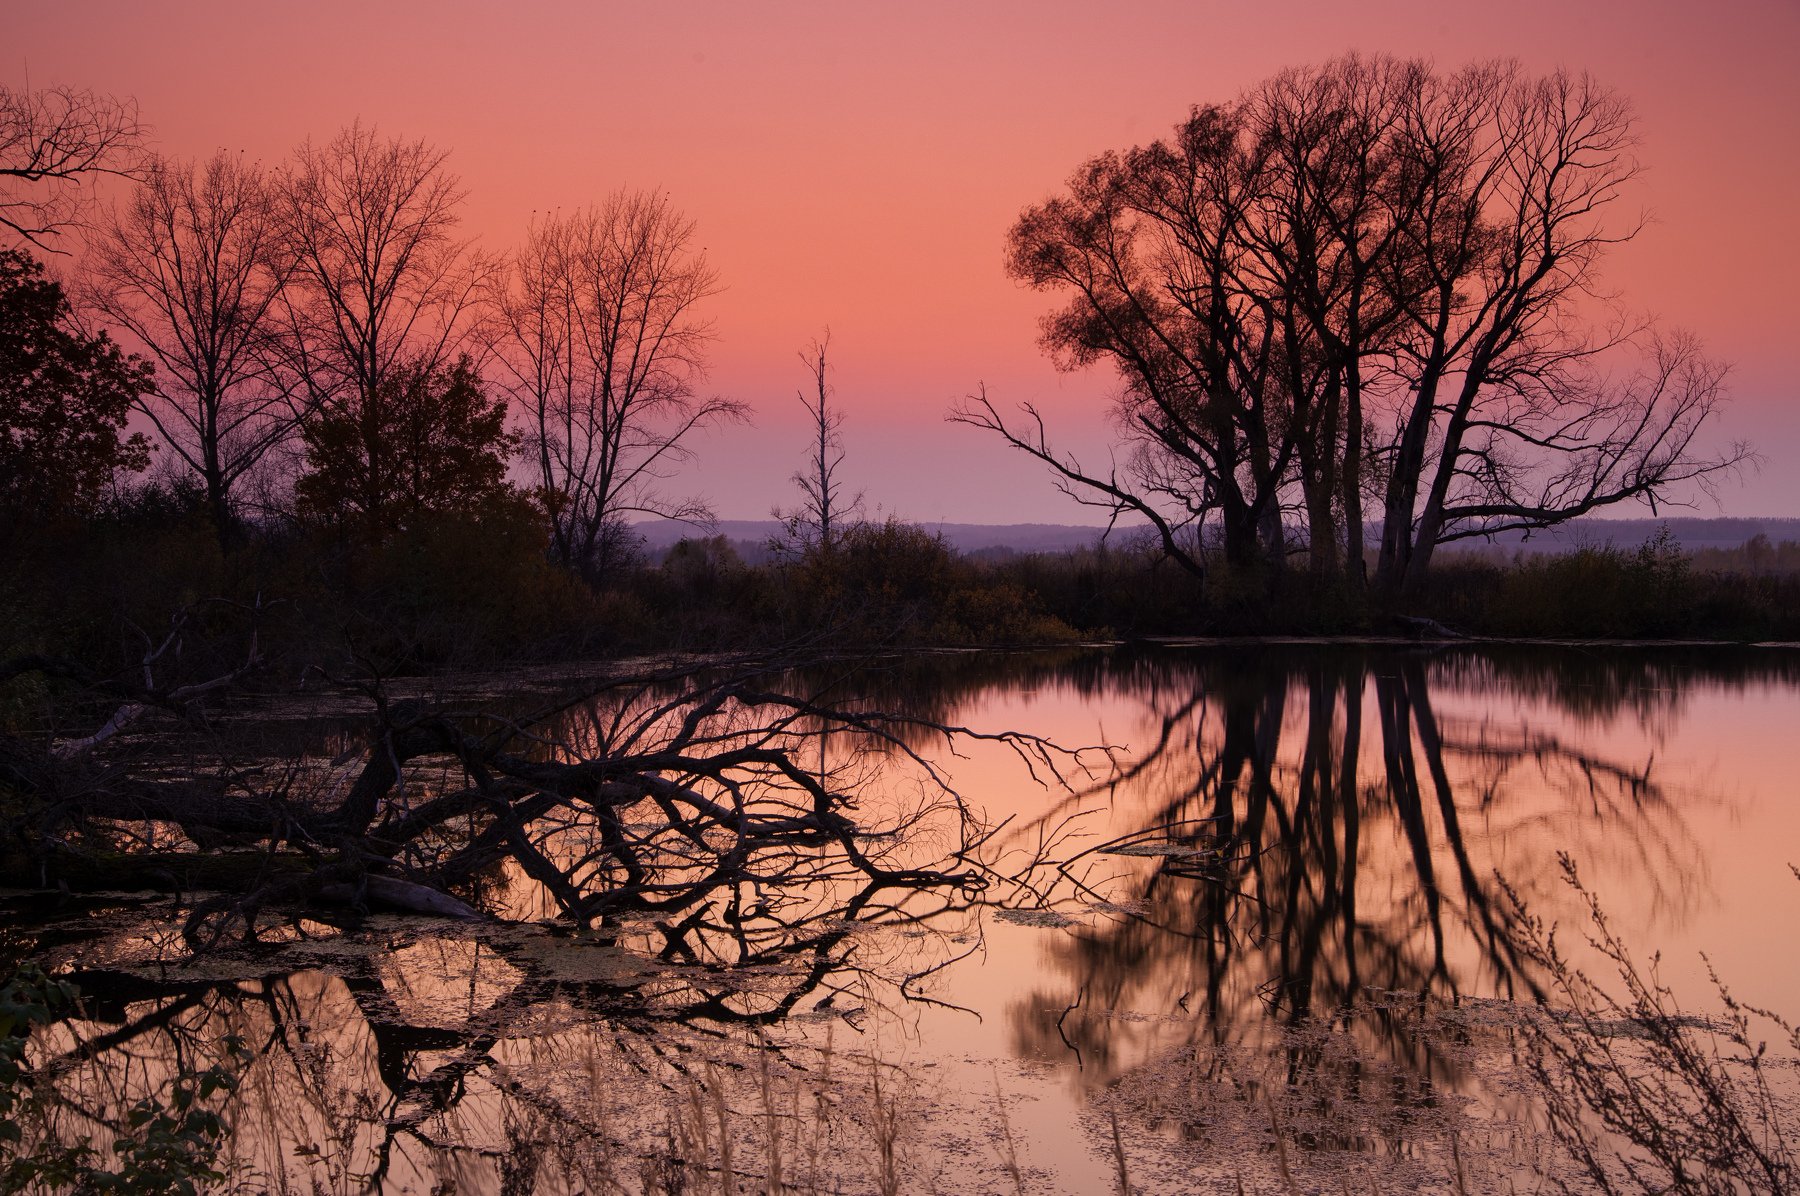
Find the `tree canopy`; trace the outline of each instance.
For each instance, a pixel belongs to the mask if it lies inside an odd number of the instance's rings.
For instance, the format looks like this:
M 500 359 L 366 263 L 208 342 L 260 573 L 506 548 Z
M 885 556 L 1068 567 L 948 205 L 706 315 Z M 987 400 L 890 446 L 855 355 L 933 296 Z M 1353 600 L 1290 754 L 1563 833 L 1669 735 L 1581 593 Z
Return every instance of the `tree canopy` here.
M 1631 112 L 1623 100 L 1583 75 L 1529 76 L 1514 64 L 1482 63 L 1445 75 L 1422 63 L 1354 56 L 1276 76 L 1229 103 L 1196 107 L 1167 140 L 1093 158 L 1072 176 L 1064 193 L 1025 210 L 1009 234 L 1007 268 L 1015 278 L 1064 300 L 1042 320 L 1042 345 L 1065 370 L 1112 367 L 1125 457 L 1102 469 L 1054 449 L 1034 410 L 1011 424 L 982 394 L 955 414 L 1047 462 L 1076 498 L 1151 522 L 1169 555 L 1199 572 L 1209 547 L 1237 566 L 1280 565 L 1296 532 L 1316 571 L 1363 580 L 1365 502 L 1383 522 L 1376 575 L 1390 589 L 1414 584 L 1439 543 L 1506 530 L 1539 528 L 1619 502 L 1666 500 L 1745 458 L 1742 446 L 1710 455 L 1696 437 L 1723 397 L 1723 372 L 1688 335 L 1659 334 L 1600 295 L 1593 284 L 1604 252 L 1638 230 L 1621 203 L 1637 173 Z
M 103 332 L 87 334 L 76 325 L 66 292 L 29 253 L 0 249 L 0 508 L 10 520 L 42 521 L 90 511 L 101 499 L 117 471 L 140 472 L 149 462 L 149 445 L 144 436 L 123 431 L 134 402 L 153 387 L 151 366 L 126 354 Z
M 447 368 L 414 365 L 391 371 L 373 393 L 318 413 L 302 427 L 307 466 L 295 486 L 301 514 L 338 524 L 358 524 L 378 534 L 402 529 L 422 512 L 476 511 L 507 496 L 506 466 L 520 439 L 506 430 L 507 407 L 502 399 L 488 396 L 472 360 L 465 355 Z

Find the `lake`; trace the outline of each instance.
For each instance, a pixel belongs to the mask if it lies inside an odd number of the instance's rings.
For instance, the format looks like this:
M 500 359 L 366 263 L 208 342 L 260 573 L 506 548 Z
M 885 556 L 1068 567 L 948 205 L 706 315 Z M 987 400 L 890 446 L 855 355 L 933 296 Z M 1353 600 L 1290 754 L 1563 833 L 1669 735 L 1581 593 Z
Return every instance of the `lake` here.
M 888 885 L 789 845 L 686 907 L 602 913 L 584 930 L 558 917 L 552 884 L 507 865 L 479 878 L 471 893 L 495 918 L 473 923 L 382 913 L 350 926 L 296 918 L 194 958 L 181 932 L 188 907 L 150 894 L 8 896 L 7 935 L 83 990 L 82 1014 L 41 1031 L 32 1047 L 65 1097 L 44 1133 L 105 1142 L 129 1105 L 222 1058 L 239 1076 L 218 1167 L 237 1190 L 462 1193 L 680 1191 L 1118 1192 L 1253 1191 L 1506 1191 L 1559 1177 L 1581 1188 L 1574 1142 L 1614 1159 L 1630 1135 L 1579 1100 L 1608 1066 L 1680 1111 L 1657 1051 L 1731 1029 L 1712 973 L 1746 1004 L 1800 1015 L 1800 954 L 1788 945 L 1800 903 L 1800 816 L 1792 754 L 1800 717 L 1800 653 L 1781 648 L 1572 646 L 1439 647 L 1257 643 L 894 656 L 793 674 L 785 688 L 850 708 L 904 713 L 878 734 L 792 723 L 810 768 L 856 800 L 859 851 L 914 879 Z M 1793 1051 L 1777 1025 L 1749 1016 L 1750 1038 L 1772 1044 L 1764 1066 L 1716 1067 L 1776 1129 L 1793 1129 Z M 336 715 L 287 724 L 281 751 L 321 761 L 342 751 L 351 725 Z M 589 831 L 570 825 L 545 850 L 571 873 L 598 866 Z M 1607 945 L 1630 956 L 1668 1017 L 1642 1017 Z M 944 737 L 943 727 L 1027 732 L 1041 740 Z M 416 794 L 451 782 L 421 769 Z M 565 717 L 601 729 L 604 711 Z

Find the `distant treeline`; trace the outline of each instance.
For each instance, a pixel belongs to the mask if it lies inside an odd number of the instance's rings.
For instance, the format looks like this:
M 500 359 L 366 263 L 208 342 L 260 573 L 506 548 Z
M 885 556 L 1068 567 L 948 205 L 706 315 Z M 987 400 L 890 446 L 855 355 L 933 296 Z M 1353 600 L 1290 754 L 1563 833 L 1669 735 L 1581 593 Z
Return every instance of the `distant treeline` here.
M 1800 519 L 1769 517 L 1671 517 L 1660 519 L 1579 519 L 1531 533 L 1517 532 L 1499 533 L 1489 539 L 1465 542 L 1469 549 L 1491 547 L 1507 551 L 1566 552 L 1582 547 L 1606 544 L 1631 548 L 1666 532 L 1684 551 L 1733 550 L 1760 536 L 1765 543 L 1800 540 Z
M 1451 556 L 1473 554 L 1489 560 L 1510 560 L 1520 553 L 1566 553 L 1579 548 L 1608 545 L 1631 549 L 1666 532 L 1683 551 L 1695 556 L 1698 567 L 1744 569 L 1787 568 L 1775 546 L 1800 542 L 1800 518 L 1758 517 L 1673 517 L 1665 519 L 1606 519 L 1589 517 L 1529 533 L 1515 530 L 1463 542 L 1445 551 Z M 1015 554 L 1052 553 L 1100 547 L 1103 541 L 1115 548 L 1125 548 L 1153 538 L 1155 530 L 1144 524 L 1122 523 L 1114 528 L 1048 523 L 1004 524 L 925 522 L 920 525 L 962 554 L 997 559 Z M 762 563 L 771 557 L 770 544 L 785 532 L 784 523 L 772 520 L 719 520 L 701 530 L 689 523 L 670 520 L 638 522 L 628 528 L 651 556 L 659 556 L 680 541 L 701 535 L 725 537 L 748 563 Z M 1383 532 L 1379 522 L 1366 524 L 1364 543 L 1378 542 Z M 1297 545 L 1304 542 L 1297 528 L 1290 539 Z

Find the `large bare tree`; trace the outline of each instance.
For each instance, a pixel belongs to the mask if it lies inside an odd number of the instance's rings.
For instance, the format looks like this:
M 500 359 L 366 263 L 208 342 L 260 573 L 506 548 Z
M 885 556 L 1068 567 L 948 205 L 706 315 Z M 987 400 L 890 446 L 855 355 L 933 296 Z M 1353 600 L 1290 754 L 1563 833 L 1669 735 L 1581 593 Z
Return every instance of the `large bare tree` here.
M 1470 67 L 1443 81 L 1426 76 L 1411 96 L 1399 149 L 1410 157 L 1425 189 L 1400 230 L 1388 270 L 1400 299 L 1401 320 L 1381 363 L 1377 402 L 1394 428 L 1383 452 L 1386 477 L 1378 583 L 1393 591 L 1417 585 L 1437 544 L 1503 530 L 1540 528 L 1620 502 L 1667 500 L 1684 483 L 1703 482 L 1748 458 L 1742 444 L 1714 454 L 1701 448 L 1697 433 L 1723 400 L 1724 367 L 1705 357 L 1696 338 L 1632 322 L 1595 284 L 1605 251 L 1635 235 L 1642 221 L 1618 208 L 1639 170 L 1630 107 L 1586 76 L 1527 77 L 1513 63 Z
M 1387 148 L 1406 120 L 1407 102 L 1428 73 L 1421 63 L 1351 57 L 1321 68 L 1290 69 L 1250 93 L 1243 102 L 1247 121 L 1266 132 L 1265 185 L 1259 189 L 1254 218 L 1246 222 L 1255 289 L 1280 301 L 1270 306 L 1279 328 L 1279 375 L 1299 429 L 1294 460 L 1312 570 L 1327 575 L 1342 565 L 1346 579 L 1358 588 L 1364 581 L 1364 461 L 1369 441 L 1364 401 L 1370 347 L 1386 344 L 1412 290 L 1386 263 L 1427 190 L 1428 173 L 1411 168 L 1409 157 Z
M 1143 517 L 1157 530 L 1167 555 L 1196 572 L 1203 569 L 1200 545 L 1213 519 L 1228 561 L 1245 566 L 1282 551 L 1280 491 L 1292 463 L 1299 430 L 1286 415 L 1277 377 L 1280 326 L 1266 291 L 1254 285 L 1252 239 L 1243 227 L 1267 183 L 1266 150 L 1256 145 L 1243 108 L 1199 108 L 1170 141 L 1095 158 L 1073 174 L 1066 194 L 1025 210 L 1009 236 L 1007 271 L 1033 288 L 1068 295 L 1065 305 L 1043 318 L 1041 343 L 1065 371 L 1110 365 L 1121 383 L 1112 400 L 1125 460 L 1114 454 L 1104 469 L 1052 449 L 1034 409 L 1023 424 L 1009 425 L 983 395 L 960 408 L 951 418 L 991 430 L 1055 468 L 1066 493 L 1118 515 Z
M 1011 423 L 982 394 L 953 414 L 1044 460 L 1077 498 L 1149 521 L 1171 556 L 1199 572 L 1213 540 L 1234 564 L 1281 563 L 1295 526 L 1308 539 L 1314 571 L 1363 578 L 1365 500 L 1378 501 L 1383 523 L 1376 582 L 1391 594 L 1417 585 L 1437 544 L 1504 530 L 1539 528 L 1621 502 L 1678 500 L 1747 457 L 1744 447 L 1706 451 L 1699 432 L 1723 398 L 1723 370 L 1686 334 L 1657 335 L 1592 285 L 1605 249 L 1635 234 L 1639 221 L 1617 211 L 1637 171 L 1629 106 L 1584 76 L 1531 77 L 1512 64 L 1478 64 L 1444 76 L 1419 63 L 1352 57 L 1276 76 L 1228 105 L 1199 108 L 1166 141 L 1094 159 L 1074 175 L 1065 194 L 1025 211 L 1011 233 L 1008 270 L 1031 286 L 1068 297 L 1044 322 L 1043 344 L 1068 370 L 1110 364 L 1121 383 L 1115 402 L 1127 460 L 1100 469 L 1054 449 L 1034 411 Z
M 620 191 L 596 207 L 538 221 L 514 260 L 499 299 L 499 353 L 516 399 L 526 416 L 526 448 L 552 523 L 554 551 L 562 562 L 594 578 L 611 568 L 625 520 L 634 513 L 702 521 L 711 515 L 703 500 L 668 498 L 658 487 L 691 454 L 690 435 L 704 427 L 746 416 L 743 403 L 701 393 L 713 331 L 698 306 L 719 290 L 718 276 L 694 242 L 696 227 L 659 192 Z
M 0 232 L 43 251 L 58 251 L 55 241 L 79 219 L 91 194 L 87 186 L 102 175 L 130 175 L 136 167 L 147 130 L 139 120 L 136 102 L 71 87 L 30 89 L 0 85 Z
M 285 256 L 270 189 L 262 169 L 222 150 L 204 164 L 154 159 L 130 200 L 113 211 L 93 244 L 85 293 L 86 305 L 147 348 L 159 366 L 156 389 L 139 404 L 172 452 L 200 480 L 222 543 L 230 540 L 234 523 L 232 491 L 288 435 L 310 405 L 276 377 L 275 358 L 278 306 L 291 257 Z

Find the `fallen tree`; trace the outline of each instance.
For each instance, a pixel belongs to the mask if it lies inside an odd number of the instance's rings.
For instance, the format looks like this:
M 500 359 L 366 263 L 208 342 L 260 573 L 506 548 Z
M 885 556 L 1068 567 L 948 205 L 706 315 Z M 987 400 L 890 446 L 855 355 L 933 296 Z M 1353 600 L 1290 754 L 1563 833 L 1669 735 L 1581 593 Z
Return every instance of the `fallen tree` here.
M 522 900 L 581 925 L 631 915 L 665 918 L 716 907 L 767 915 L 809 886 L 979 887 L 982 870 L 970 858 L 990 831 L 925 749 L 985 739 L 1010 749 L 1039 782 L 1058 785 L 1109 760 L 1018 732 L 992 733 L 827 698 L 828 683 L 802 684 L 793 660 L 690 663 L 591 681 L 527 711 L 500 697 L 468 704 L 396 695 L 389 679 L 325 679 L 324 694 L 355 697 L 365 712 L 356 746 L 327 762 L 320 753 L 260 754 L 241 714 L 228 729 L 208 713 L 255 665 L 256 657 L 210 681 L 158 686 L 155 667 L 175 640 L 147 649 L 141 678 L 99 680 L 71 662 L 29 656 L 0 664 L 0 681 L 31 674 L 57 678 L 84 695 L 99 730 L 85 735 L 16 734 L 0 739 L 0 783 L 9 798 L 6 870 L 39 886 L 77 891 L 147 889 L 193 895 L 184 931 L 196 949 L 232 935 L 255 940 L 265 911 L 306 911 L 338 919 L 381 907 L 465 919 Z M 929 823 L 930 850 L 912 840 Z M 215 746 L 202 753 L 186 729 Z

